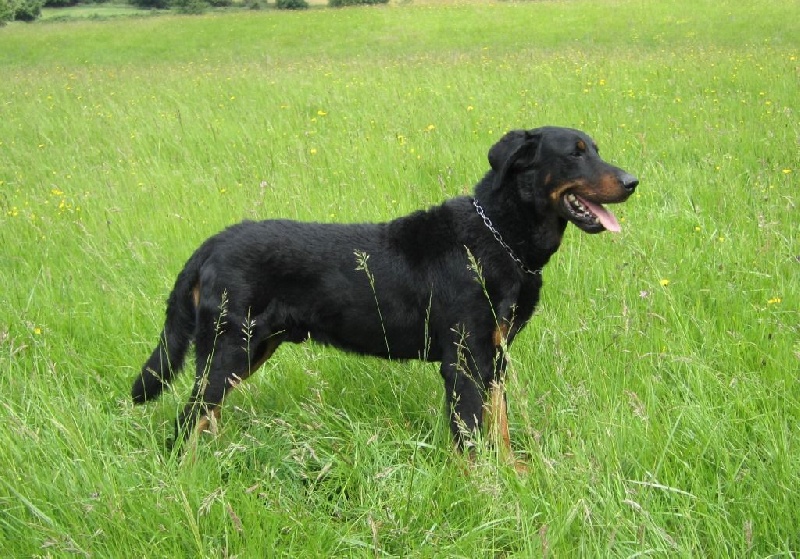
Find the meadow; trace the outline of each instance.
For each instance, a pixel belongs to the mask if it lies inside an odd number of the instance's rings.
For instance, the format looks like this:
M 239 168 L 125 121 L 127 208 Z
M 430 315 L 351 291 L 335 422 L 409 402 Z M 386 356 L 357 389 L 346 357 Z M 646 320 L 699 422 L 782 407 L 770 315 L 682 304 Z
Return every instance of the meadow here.
M 249 12 L 11 25 L 0 29 L 0 437 L 0 557 L 738 557 L 797 556 L 800 551 L 800 189 L 800 9 L 796 1 L 576 0 L 529 2 L 407 2 L 369 9 Z M 483 448 L 469 468 L 452 452 L 437 367 L 352 356 L 318 345 L 285 346 L 227 400 L 219 433 L 201 437 L 192 461 L 169 453 L 164 444 L 191 385 L 189 371 L 157 403 L 135 408 L 128 398 L 131 382 L 156 342 L 174 276 L 200 241 L 234 221 L 276 217 L 344 222 L 385 220 L 469 191 L 488 169 L 487 150 L 507 130 L 548 124 L 582 128 L 596 139 L 604 157 L 640 177 L 637 195 L 615 209 L 623 232 L 588 236 L 572 227 L 546 270 L 540 309 L 511 349 L 510 418 L 514 447 L 530 468 L 520 476 Z

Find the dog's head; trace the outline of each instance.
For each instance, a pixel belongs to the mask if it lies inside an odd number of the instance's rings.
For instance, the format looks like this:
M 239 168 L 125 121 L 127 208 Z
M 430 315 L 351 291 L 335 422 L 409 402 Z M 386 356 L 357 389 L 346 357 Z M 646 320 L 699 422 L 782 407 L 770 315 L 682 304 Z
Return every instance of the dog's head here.
M 587 232 L 596 233 L 607 230 L 616 232 L 620 230 L 619 223 L 611 212 L 604 208 L 603 204 L 623 202 L 633 193 L 638 184 L 636 177 L 606 162 L 599 157 L 597 145 L 589 136 L 579 130 L 553 127 L 544 127 L 526 131 L 518 130 L 509 132 L 489 150 L 489 161 L 494 172 L 493 189 L 516 187 L 519 198 L 523 203 L 531 205 L 537 215 L 556 214 Z

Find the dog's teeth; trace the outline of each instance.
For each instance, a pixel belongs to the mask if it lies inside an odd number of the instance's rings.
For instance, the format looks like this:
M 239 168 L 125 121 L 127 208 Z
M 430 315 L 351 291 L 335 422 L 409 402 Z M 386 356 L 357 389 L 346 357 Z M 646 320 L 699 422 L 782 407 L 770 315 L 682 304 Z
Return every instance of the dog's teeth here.
M 567 194 L 565 197 L 567 201 L 570 205 L 576 217 L 589 223 L 595 224 L 599 223 L 598 217 L 591 211 L 588 208 L 575 194 Z
M 580 201 L 574 194 L 568 194 L 566 197 L 567 201 L 578 211 L 585 211 L 585 207 Z

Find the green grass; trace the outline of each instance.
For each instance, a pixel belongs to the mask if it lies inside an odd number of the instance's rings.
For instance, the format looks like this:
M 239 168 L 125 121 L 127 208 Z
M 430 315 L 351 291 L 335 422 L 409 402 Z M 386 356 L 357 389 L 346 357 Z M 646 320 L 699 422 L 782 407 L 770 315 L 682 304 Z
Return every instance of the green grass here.
M 479 557 L 596 556 L 795 556 L 800 550 L 800 377 L 800 241 L 798 237 L 800 11 L 796 2 L 578 0 L 571 2 L 409 5 L 330 11 L 242 13 L 13 25 L 0 30 L 0 481 L 0 555 L 4 557 L 361 556 Z M 512 349 L 510 407 L 514 444 L 530 463 L 530 474 L 519 477 L 484 452 L 467 475 L 451 450 L 435 366 L 359 358 L 315 345 L 285 347 L 227 401 L 219 436 L 202 440 L 194 463 L 182 463 L 164 452 L 163 442 L 190 388 L 190 373 L 156 404 L 134 409 L 128 398 L 130 383 L 157 339 L 166 296 L 183 262 L 202 239 L 239 219 L 279 217 L 337 221 L 384 220 L 468 191 L 487 169 L 486 151 L 507 129 L 544 124 L 576 126 L 593 134 L 606 158 L 640 176 L 641 188 L 616 214 L 624 220 L 621 235 L 587 236 L 572 228 L 546 273 L 541 309 Z

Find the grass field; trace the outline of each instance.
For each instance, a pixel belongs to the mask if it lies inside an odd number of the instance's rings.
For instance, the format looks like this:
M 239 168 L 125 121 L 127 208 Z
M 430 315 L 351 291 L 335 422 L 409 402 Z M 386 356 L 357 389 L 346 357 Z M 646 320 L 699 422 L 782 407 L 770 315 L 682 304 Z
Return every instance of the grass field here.
M 0 485 L 0 557 L 575 557 L 796 557 L 800 551 L 800 189 L 800 10 L 796 1 L 577 0 L 536 2 L 396 4 L 375 9 L 217 14 L 15 25 L 0 29 Z M 635 173 L 642 183 L 635 197 L 616 209 L 624 232 L 590 237 L 571 227 L 561 250 L 546 269 L 541 309 L 513 347 L 509 392 L 512 435 L 531 472 L 520 477 L 484 450 L 467 474 L 451 450 L 437 367 L 353 357 L 319 345 L 284 346 L 262 370 L 228 398 L 219 435 L 201 440 L 193 463 L 166 454 L 163 443 L 189 391 L 190 373 L 156 404 L 134 408 L 128 397 L 131 381 L 157 340 L 167 294 L 184 261 L 203 238 L 242 218 L 382 221 L 469 191 L 488 168 L 486 150 L 508 129 L 547 124 L 582 127 L 598 141 L 605 158 Z

